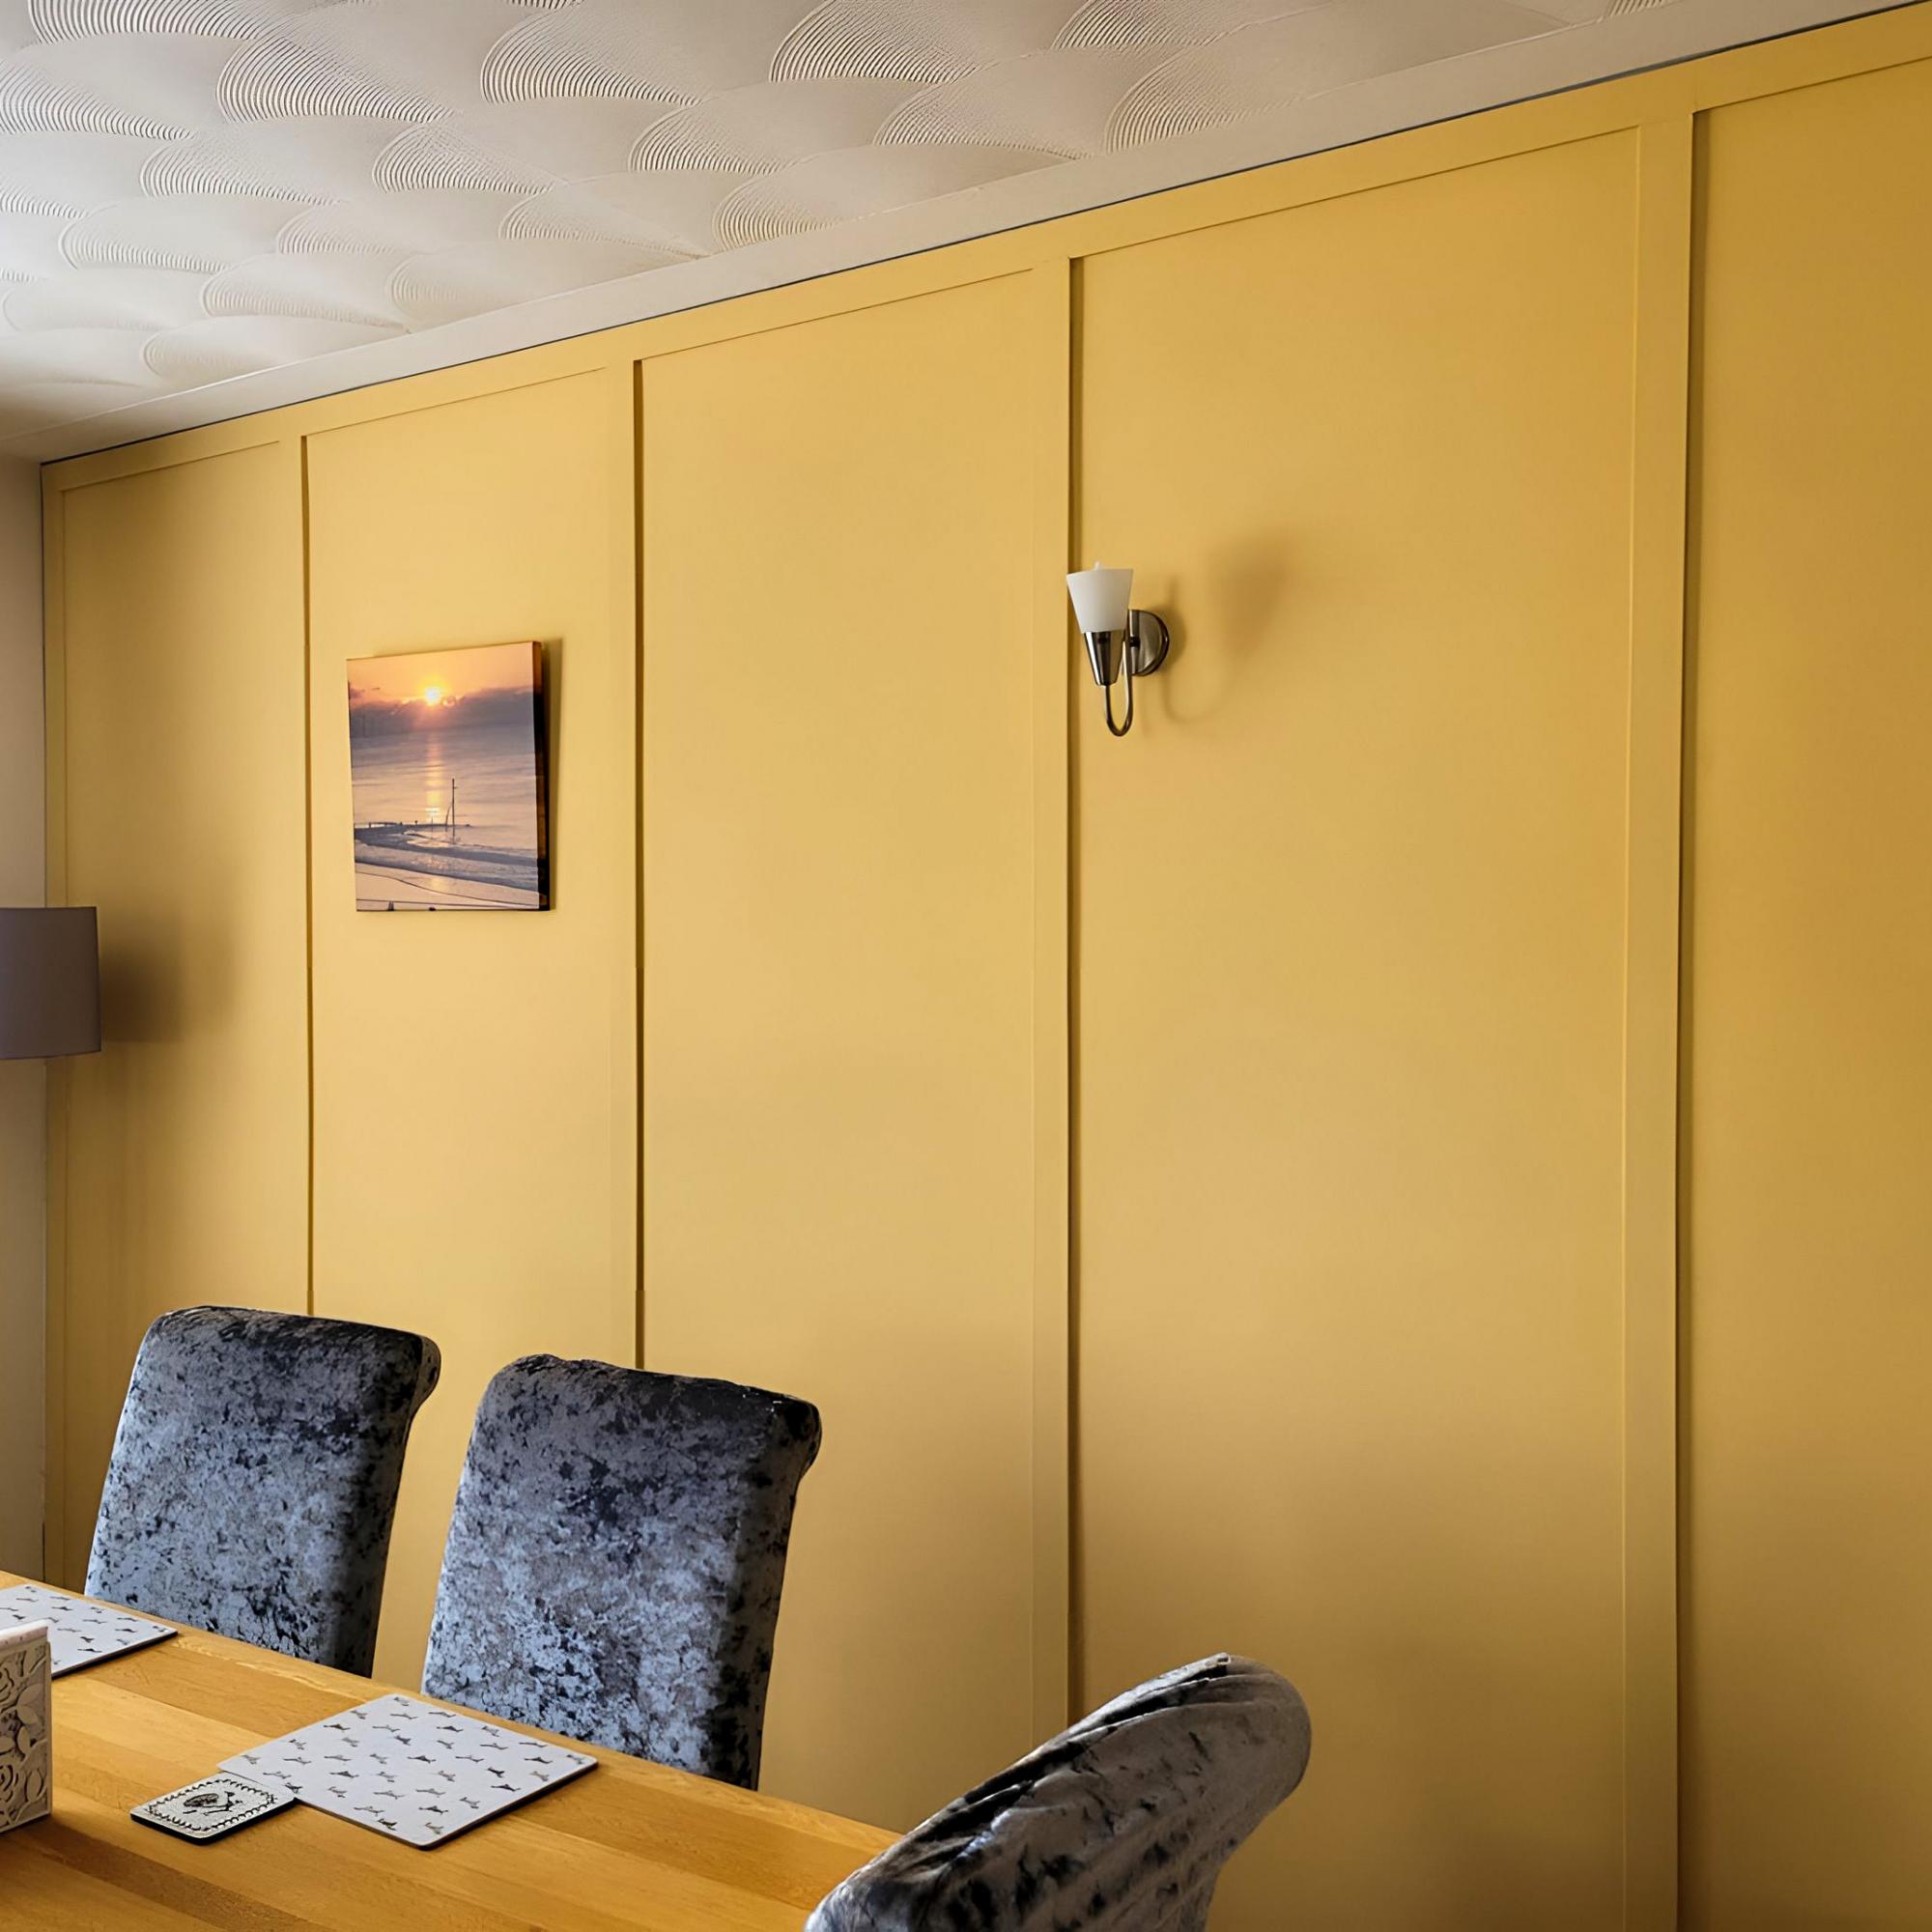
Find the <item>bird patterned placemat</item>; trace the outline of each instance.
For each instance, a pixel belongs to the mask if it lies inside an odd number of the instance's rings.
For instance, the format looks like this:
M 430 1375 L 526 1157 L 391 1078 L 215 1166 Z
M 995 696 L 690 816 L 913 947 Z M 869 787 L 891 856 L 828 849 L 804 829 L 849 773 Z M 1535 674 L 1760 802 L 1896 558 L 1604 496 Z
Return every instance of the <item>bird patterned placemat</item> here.
M 428 1848 L 594 1767 L 595 1759 L 400 1693 L 391 1693 L 222 1761 L 221 1770 L 284 1788 L 311 1806 L 418 1847 Z
M 49 1625 L 50 1669 L 54 1677 L 177 1634 L 174 1628 L 143 1615 L 96 1604 L 83 1598 L 37 1584 L 25 1583 L 0 1589 L 0 1629 L 42 1620 Z

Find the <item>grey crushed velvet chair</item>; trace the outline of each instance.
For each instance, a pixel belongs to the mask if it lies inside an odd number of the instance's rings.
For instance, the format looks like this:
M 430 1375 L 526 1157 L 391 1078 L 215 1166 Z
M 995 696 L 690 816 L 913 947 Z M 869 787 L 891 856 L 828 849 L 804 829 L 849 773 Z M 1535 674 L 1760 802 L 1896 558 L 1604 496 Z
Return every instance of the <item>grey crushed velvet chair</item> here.
M 479 1406 L 446 1545 L 422 1683 L 427 1693 L 498 1718 L 527 1723 L 750 1788 L 756 1784 L 767 1690 L 797 1486 L 818 1453 L 819 1412 L 802 1401 L 733 1383 L 647 1373 L 597 1362 L 533 1355 L 511 1364 L 492 1380 Z
M 1222 1653 L 1130 1690 L 941 1811 L 839 1886 L 811 1915 L 806 1932 L 1205 1932 L 1216 1882 L 1226 1860 L 1300 1781 L 1311 1750 L 1308 1712 L 1292 1684 L 1260 1664 Z
M 397 1492 L 412 1420 L 438 1381 L 440 1360 L 436 1344 L 415 1334 L 359 1323 L 242 1308 L 199 1307 L 165 1314 L 150 1327 L 138 1351 L 107 1470 L 85 1584 L 87 1594 L 361 1675 L 371 1669 Z

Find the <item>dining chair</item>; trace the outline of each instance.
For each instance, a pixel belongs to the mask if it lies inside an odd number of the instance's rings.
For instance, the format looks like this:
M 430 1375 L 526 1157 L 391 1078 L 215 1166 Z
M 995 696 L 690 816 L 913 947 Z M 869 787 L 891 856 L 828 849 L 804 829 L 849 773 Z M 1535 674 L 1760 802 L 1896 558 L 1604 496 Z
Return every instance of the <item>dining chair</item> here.
M 820 1447 L 820 1417 L 811 1404 L 754 1388 L 539 1354 L 511 1363 L 491 1381 L 479 1406 L 445 1548 L 422 1682 L 426 1693 L 502 1719 L 536 1726 L 753 1789 L 757 1780 L 766 1697 L 797 1487 Z
M 1206 1932 L 1214 1889 L 1225 1861 L 1299 1783 L 1310 1754 L 1310 1725 L 1304 1702 L 1289 1681 L 1249 1660 L 1220 1654 L 1177 1669 L 1124 1693 L 948 1806 L 838 1886 L 812 1913 L 805 1932 Z
M 166 1314 L 152 1324 L 140 1346 L 110 1458 L 86 1578 L 87 1594 L 225 1635 L 366 1676 L 372 1665 L 395 1504 L 412 1420 L 437 1384 L 441 1360 L 436 1343 L 412 1333 L 360 1323 L 244 1308 L 196 1307 Z

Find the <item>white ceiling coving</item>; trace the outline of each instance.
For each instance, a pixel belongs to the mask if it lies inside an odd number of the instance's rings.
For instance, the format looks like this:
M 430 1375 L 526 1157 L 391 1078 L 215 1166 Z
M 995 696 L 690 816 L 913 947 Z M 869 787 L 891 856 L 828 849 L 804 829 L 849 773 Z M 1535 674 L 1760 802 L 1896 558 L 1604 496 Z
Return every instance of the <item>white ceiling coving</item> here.
M 0 0 L 0 439 L 70 422 L 569 292 L 811 234 L 1021 176 L 1134 154 L 1387 75 L 1698 0 Z

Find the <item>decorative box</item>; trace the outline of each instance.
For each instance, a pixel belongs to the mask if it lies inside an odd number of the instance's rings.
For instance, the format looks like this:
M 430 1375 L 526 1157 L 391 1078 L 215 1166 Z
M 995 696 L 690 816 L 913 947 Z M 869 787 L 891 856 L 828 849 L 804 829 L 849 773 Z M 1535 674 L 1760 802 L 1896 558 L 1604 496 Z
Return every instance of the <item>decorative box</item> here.
M 49 1641 L 46 1623 L 33 1623 L 0 1631 L 0 1833 L 47 1816 L 51 1806 L 52 1764 Z

